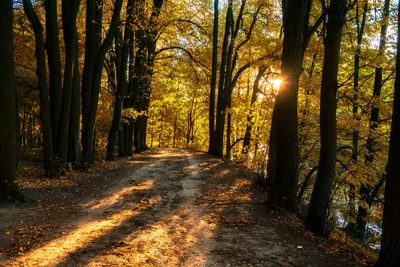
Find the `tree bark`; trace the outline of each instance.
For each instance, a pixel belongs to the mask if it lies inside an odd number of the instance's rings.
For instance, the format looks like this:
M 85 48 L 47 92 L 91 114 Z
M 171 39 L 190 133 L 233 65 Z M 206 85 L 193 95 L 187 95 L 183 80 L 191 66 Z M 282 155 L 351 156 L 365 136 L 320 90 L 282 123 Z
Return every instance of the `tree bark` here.
M 122 7 L 123 0 L 116 0 L 113 13 L 108 33 L 97 54 L 94 66 L 91 87 L 92 91 L 91 95 L 89 112 L 88 117 L 86 130 L 83 134 L 85 138 L 83 149 L 83 157 L 85 162 L 92 164 L 94 160 L 94 147 L 93 142 L 95 141 L 95 137 L 94 133 L 97 110 L 98 103 L 100 90 L 102 72 L 106 53 L 116 35 L 120 17 L 120 14 Z
M 19 147 L 18 136 L 16 129 L 18 127 L 17 120 L 17 97 L 14 76 L 13 25 L 13 4 L 11 0 L 7 0 L 0 2 L 0 62 L 0 121 L 2 125 L 0 128 L 0 139 L 2 143 L 2 147 L 0 150 L 0 198 L 22 198 L 14 181 L 15 180 L 17 165 L 17 147 Z
M 64 80 L 62 104 L 59 127 L 58 134 L 58 157 L 61 165 L 65 164 L 67 159 L 68 145 L 68 135 L 69 123 L 71 108 L 72 94 L 73 82 L 74 64 L 79 64 L 78 62 L 74 62 L 77 37 L 77 31 L 76 20 L 80 4 L 80 0 L 63 0 L 62 4 L 63 12 L 62 16 L 66 55 L 64 73 Z
M 86 30 L 85 53 L 85 58 L 82 79 L 82 133 L 86 132 L 87 128 L 87 123 L 89 115 L 89 111 L 91 96 L 92 89 L 91 88 L 91 84 L 93 72 L 93 68 L 96 54 L 94 49 L 95 45 L 95 36 L 96 34 L 95 27 L 96 0 L 87 0 L 86 5 Z M 84 137 L 82 138 L 83 146 L 85 143 Z
M 147 113 L 150 105 L 151 85 L 151 81 L 154 73 L 153 69 L 156 52 L 156 48 L 159 32 L 157 24 L 157 19 L 160 14 L 162 6 L 164 2 L 163 0 L 154 0 L 153 5 L 152 12 L 149 20 L 149 24 L 145 28 L 141 27 L 137 32 L 136 38 L 138 43 L 138 48 L 135 61 L 135 73 L 134 86 L 135 96 L 134 98 L 137 108 L 135 109 L 141 113 L 136 120 L 135 126 L 134 137 L 135 151 L 139 153 L 147 149 L 146 141 L 147 119 Z M 144 2 L 139 0 L 138 7 L 138 17 L 139 21 L 144 21 Z
M 222 51 L 220 69 L 219 73 L 220 77 L 219 76 L 218 94 L 216 116 L 216 123 L 214 137 L 214 149 L 213 154 L 219 157 L 223 157 L 223 142 L 225 118 L 224 103 L 226 101 L 224 98 L 224 91 L 226 76 L 227 64 L 228 50 L 229 38 L 231 34 L 231 30 L 233 25 L 233 15 L 232 10 L 233 0 L 229 0 L 228 7 L 226 17 L 225 34 L 224 35 Z
M 52 138 L 54 153 L 57 154 L 57 148 L 58 134 L 61 110 L 62 98 L 62 77 L 60 53 L 59 42 L 59 36 L 57 4 L 57 0 L 45 0 L 46 22 L 46 42 L 45 42 L 48 58 L 49 79 L 50 89 L 50 103 L 52 134 Z
M 229 110 L 227 114 L 227 124 L 226 147 L 226 152 L 225 156 L 226 158 L 230 158 L 230 156 L 231 148 L 230 150 L 231 144 L 232 120 L 232 115 L 231 111 L 232 105 L 232 100 L 231 96 L 227 96 L 229 97 L 228 100 L 227 109 Z
M 107 151 L 106 160 L 114 160 L 114 152 L 118 130 L 120 125 L 122 107 L 123 99 L 125 95 L 126 85 L 126 77 L 128 61 L 129 50 L 130 40 L 132 33 L 131 27 L 132 19 L 132 14 L 133 10 L 134 0 L 129 0 L 127 4 L 127 20 L 125 24 L 125 34 L 122 46 L 121 56 L 121 60 L 118 72 L 117 83 L 117 91 L 115 96 L 114 111 L 113 118 L 108 138 Z M 121 151 L 125 149 L 125 145 L 122 141 L 124 141 L 122 131 L 119 140 L 122 142 L 119 150 L 122 157 L 126 153 Z
M 47 176 L 54 176 L 55 172 L 55 166 L 53 150 L 52 135 L 50 112 L 49 94 L 49 90 L 47 86 L 46 68 L 45 49 L 43 37 L 43 27 L 33 9 L 31 0 L 23 0 L 23 4 L 24 10 L 32 26 L 34 32 L 35 38 L 35 53 L 37 65 L 37 70 L 36 72 L 38 79 L 40 95 L 40 112 L 42 127 L 43 138 L 44 156 L 44 164 Z
M 387 170 L 387 177 L 385 193 L 385 201 L 383 217 L 382 235 L 381 244 L 381 249 L 378 261 L 376 264 L 377 267 L 389 267 L 400 266 L 400 203 L 399 199 L 400 191 L 400 138 L 399 140 L 400 132 L 400 16 L 397 23 L 398 28 L 396 64 L 395 90 L 391 133 L 389 151 L 389 156 Z M 398 14 L 400 14 L 400 2 L 399 0 Z
M 78 42 L 76 41 L 75 53 L 74 64 L 73 83 L 72 88 L 72 98 L 71 103 L 70 120 L 68 134 L 68 161 L 73 163 L 79 166 L 82 162 L 82 153 L 80 145 L 80 110 L 81 106 L 80 89 L 80 81 L 79 58 L 79 51 Z
M 276 167 L 277 147 L 277 137 L 276 130 L 278 126 L 277 117 L 277 105 L 275 104 L 271 123 L 271 127 L 269 144 L 267 166 L 267 181 L 269 185 L 272 185 L 274 182 Z M 303 63 L 304 56 L 312 36 L 316 31 L 320 24 L 323 22 L 327 12 L 323 12 L 314 25 L 312 26 L 309 25 L 313 0 L 306 0 L 306 9 L 303 22 L 303 35 L 301 55 L 302 61 Z M 289 0 L 282 0 L 282 6 L 283 24 L 288 18 L 288 12 Z
M 125 101 L 126 103 L 126 108 L 133 108 L 135 100 L 133 100 L 134 98 L 134 81 L 135 59 L 135 34 L 136 34 L 133 30 L 132 35 L 130 41 L 129 70 L 128 89 L 128 93 Z M 126 152 L 127 156 L 131 156 L 133 153 L 133 135 L 135 122 L 133 118 L 129 118 L 129 124 L 125 124 L 124 126 L 125 130 L 125 136 L 126 140 L 125 142 L 126 148 Z
M 273 163 L 273 174 L 271 192 L 269 197 L 270 201 L 278 205 L 293 211 L 297 211 L 297 192 L 299 155 L 298 138 L 298 118 L 297 111 L 299 80 L 302 70 L 302 39 L 304 23 L 303 22 L 306 10 L 308 0 L 290 1 L 287 5 L 287 10 L 283 12 L 284 16 L 283 25 L 284 29 L 284 33 L 281 74 L 283 82 L 280 88 L 276 101 L 273 117 L 275 121 L 273 120 L 271 131 L 270 148 L 274 148 Z
M 328 12 L 327 35 L 324 41 L 325 51 L 322 79 L 320 109 L 320 117 L 321 145 L 319 167 L 305 223 L 308 229 L 319 235 L 323 236 L 327 235 L 327 213 L 331 197 L 332 189 L 336 176 L 337 129 L 336 126 L 336 111 L 337 103 L 336 96 L 338 84 L 337 79 L 342 33 L 343 26 L 345 22 L 346 10 L 346 0 L 333 0 Z
M 219 0 L 214 0 L 214 15 L 213 38 L 212 62 L 211 88 L 210 89 L 209 119 L 209 146 L 208 153 L 212 153 L 214 149 L 215 128 L 214 123 L 215 125 L 215 108 L 216 86 L 217 79 L 218 57 L 218 39 L 219 15 Z
M 142 112 L 143 95 L 144 95 L 145 74 L 146 52 L 145 54 L 146 42 L 146 32 L 144 26 L 141 24 L 139 28 L 136 32 L 135 38 L 137 43 L 137 50 L 135 54 L 135 59 L 134 74 L 132 80 L 132 89 L 133 93 L 132 100 L 132 106 L 137 112 Z M 142 115 L 140 115 L 135 119 L 134 126 L 134 141 L 135 153 L 140 153 L 144 150 L 141 146 L 141 135 Z M 144 0 L 138 0 L 136 6 L 137 21 L 144 22 Z

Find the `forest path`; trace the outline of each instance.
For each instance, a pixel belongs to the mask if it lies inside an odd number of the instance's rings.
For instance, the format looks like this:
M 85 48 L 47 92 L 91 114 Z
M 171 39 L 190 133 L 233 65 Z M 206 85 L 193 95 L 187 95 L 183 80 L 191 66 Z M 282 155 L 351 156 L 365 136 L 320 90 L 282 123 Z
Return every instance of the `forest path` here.
M 290 217 L 286 214 L 269 210 L 263 203 L 263 193 L 253 189 L 251 175 L 243 168 L 199 152 L 180 149 L 154 149 L 126 161 L 124 166 L 81 181 L 74 181 L 72 186 L 60 188 L 51 188 L 38 192 L 26 188 L 24 193 L 34 199 L 45 199 L 36 206 L 9 207 L 0 209 L 0 266 L 189 266 L 359 266 L 344 257 L 330 256 L 312 238 L 301 235 L 282 222 Z

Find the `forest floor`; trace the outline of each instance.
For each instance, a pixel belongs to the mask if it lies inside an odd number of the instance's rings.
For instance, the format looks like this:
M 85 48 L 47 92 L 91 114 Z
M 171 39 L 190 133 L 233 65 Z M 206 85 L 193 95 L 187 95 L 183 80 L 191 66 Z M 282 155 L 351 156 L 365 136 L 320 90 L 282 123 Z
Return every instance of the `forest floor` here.
M 74 173 L 53 179 L 21 178 L 18 182 L 24 195 L 28 199 L 27 203 L 0 205 L 0 266 L 186 266 L 362 266 L 369 258 L 350 244 L 347 239 L 331 240 L 315 237 L 301 226 L 301 221 L 295 216 L 265 205 L 265 191 L 254 186 L 254 178 L 250 171 L 228 161 L 211 157 L 201 152 L 177 149 L 152 149 L 146 153 L 112 163 L 105 163 L 87 173 Z

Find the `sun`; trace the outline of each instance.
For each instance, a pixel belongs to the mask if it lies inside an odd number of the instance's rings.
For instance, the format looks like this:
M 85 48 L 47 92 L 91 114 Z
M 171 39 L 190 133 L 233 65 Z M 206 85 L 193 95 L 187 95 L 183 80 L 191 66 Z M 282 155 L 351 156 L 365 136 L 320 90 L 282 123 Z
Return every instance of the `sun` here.
M 274 89 L 279 89 L 280 85 L 284 82 L 282 80 L 278 78 L 279 79 L 274 79 L 272 80 L 272 84 Z

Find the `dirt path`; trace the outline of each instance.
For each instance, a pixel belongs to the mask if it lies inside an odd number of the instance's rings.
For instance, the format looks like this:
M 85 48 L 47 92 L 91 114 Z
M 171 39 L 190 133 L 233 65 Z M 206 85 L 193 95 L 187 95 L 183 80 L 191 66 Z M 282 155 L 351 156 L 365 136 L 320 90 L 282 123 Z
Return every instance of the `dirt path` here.
M 197 152 L 177 149 L 156 149 L 127 161 L 122 167 L 82 180 L 74 180 L 65 187 L 47 188 L 42 190 L 26 189 L 24 193 L 39 202 L 39 205 L 0 208 L 0 266 L 275 266 L 358 266 L 353 259 L 329 255 L 311 238 L 297 233 L 282 221 L 289 219 L 289 215 L 269 210 L 263 203 L 263 195 L 253 189 L 251 178 L 242 168 Z

